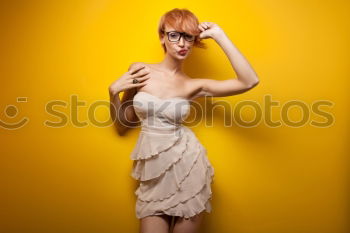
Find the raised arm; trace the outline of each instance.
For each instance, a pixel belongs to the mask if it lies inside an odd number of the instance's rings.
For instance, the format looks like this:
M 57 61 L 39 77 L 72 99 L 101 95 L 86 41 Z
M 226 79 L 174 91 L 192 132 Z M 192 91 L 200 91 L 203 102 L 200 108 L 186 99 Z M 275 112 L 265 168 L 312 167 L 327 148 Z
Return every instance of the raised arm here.
M 198 26 L 201 31 L 200 38 L 211 38 L 215 40 L 223 50 L 227 56 L 233 68 L 237 75 L 237 78 L 234 78 L 226 80 L 200 79 L 193 79 L 199 87 L 200 92 L 195 97 L 204 96 L 227 96 L 239 94 L 245 92 L 254 87 L 259 83 L 259 79 L 256 73 L 247 60 L 240 52 L 221 28 L 217 24 L 210 22 L 203 22 Z

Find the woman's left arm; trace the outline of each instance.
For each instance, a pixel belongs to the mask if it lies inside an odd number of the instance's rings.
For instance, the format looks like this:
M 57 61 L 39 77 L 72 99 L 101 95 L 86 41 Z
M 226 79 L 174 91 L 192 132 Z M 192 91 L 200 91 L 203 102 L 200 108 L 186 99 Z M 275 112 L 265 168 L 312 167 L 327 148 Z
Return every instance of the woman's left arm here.
M 204 22 L 198 25 L 198 26 L 201 31 L 200 38 L 206 39 L 207 38 L 211 38 L 215 40 L 220 46 L 224 52 L 227 56 L 233 68 L 237 75 L 237 78 L 227 80 L 199 79 L 202 90 L 201 89 L 202 94 L 200 95 L 211 96 L 225 96 L 237 94 L 242 93 L 254 87 L 259 83 L 259 79 L 256 73 L 247 60 L 240 52 L 237 47 L 233 44 L 229 38 L 221 28 L 217 24 L 210 22 Z

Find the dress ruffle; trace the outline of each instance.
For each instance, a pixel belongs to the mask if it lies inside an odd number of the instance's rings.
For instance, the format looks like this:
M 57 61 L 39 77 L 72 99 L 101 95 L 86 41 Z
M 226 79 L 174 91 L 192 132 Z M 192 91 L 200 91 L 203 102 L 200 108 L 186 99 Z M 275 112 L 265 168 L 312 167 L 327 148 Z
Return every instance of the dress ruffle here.
M 147 159 L 160 153 L 168 149 L 174 145 L 178 141 L 179 141 L 182 135 L 182 127 L 176 130 L 172 129 L 166 130 L 161 130 L 153 132 L 144 128 L 140 133 L 135 147 L 131 153 L 130 158 L 133 160 Z
M 137 219 L 152 215 L 166 214 L 174 216 L 181 216 L 187 218 L 194 216 L 204 210 L 211 213 L 211 206 L 210 202 L 212 195 L 211 187 L 214 177 L 214 169 L 211 165 L 207 157 L 207 152 L 195 135 L 190 129 L 182 125 L 177 133 L 167 134 L 141 134 L 136 146 L 131 156 L 134 161 L 131 177 L 141 182 L 135 193 L 137 195 L 136 210 Z

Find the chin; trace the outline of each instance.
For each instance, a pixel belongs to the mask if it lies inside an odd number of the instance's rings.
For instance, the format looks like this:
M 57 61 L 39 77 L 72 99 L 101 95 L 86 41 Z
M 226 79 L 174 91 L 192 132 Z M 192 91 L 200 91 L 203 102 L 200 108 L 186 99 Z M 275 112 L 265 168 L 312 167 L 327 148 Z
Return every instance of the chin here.
M 189 56 L 189 52 L 187 52 L 186 55 L 183 56 L 177 53 L 176 52 L 175 56 L 180 59 L 184 59 L 188 57 Z
M 187 54 L 184 56 L 178 55 L 180 54 L 174 53 L 176 54 L 172 54 L 172 56 L 173 58 L 178 60 L 182 60 L 186 58 L 187 58 Z
M 188 54 L 184 55 L 186 56 L 177 55 L 177 59 L 178 58 L 181 60 L 185 59 L 186 57 L 187 59 Z

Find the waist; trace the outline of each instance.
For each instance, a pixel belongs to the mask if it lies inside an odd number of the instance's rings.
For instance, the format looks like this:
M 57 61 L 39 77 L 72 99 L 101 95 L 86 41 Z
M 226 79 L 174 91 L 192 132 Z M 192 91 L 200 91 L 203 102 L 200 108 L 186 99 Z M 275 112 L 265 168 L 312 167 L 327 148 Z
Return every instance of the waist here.
M 165 134 L 169 134 L 178 132 L 183 129 L 183 125 L 179 124 L 180 125 L 174 125 L 156 126 L 143 124 L 141 128 L 141 131 L 150 133 Z

